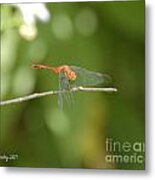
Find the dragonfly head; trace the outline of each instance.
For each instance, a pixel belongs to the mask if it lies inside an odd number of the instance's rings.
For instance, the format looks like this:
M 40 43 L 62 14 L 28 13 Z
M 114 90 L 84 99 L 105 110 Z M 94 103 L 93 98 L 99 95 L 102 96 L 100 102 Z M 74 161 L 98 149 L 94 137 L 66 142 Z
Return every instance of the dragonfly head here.
M 73 71 L 71 71 L 66 74 L 66 75 L 69 80 L 74 81 L 75 80 L 77 76 L 75 72 Z

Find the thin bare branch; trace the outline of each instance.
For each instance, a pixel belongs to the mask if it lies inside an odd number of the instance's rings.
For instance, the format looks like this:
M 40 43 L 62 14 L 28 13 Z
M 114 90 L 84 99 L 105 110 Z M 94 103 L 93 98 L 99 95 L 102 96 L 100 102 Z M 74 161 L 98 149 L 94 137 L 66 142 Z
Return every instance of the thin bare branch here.
M 31 94 L 26 96 L 16 98 L 8 100 L 0 101 L 0 106 L 8 105 L 11 104 L 19 103 L 33 99 L 42 97 L 46 96 L 57 95 L 60 93 L 66 93 L 70 91 L 65 90 L 61 91 L 57 90 L 55 91 L 49 91 L 38 93 Z M 70 90 L 72 92 L 84 91 L 89 92 L 117 92 L 117 89 L 115 88 L 103 88 L 83 87 L 79 86 L 81 87 L 75 87 Z

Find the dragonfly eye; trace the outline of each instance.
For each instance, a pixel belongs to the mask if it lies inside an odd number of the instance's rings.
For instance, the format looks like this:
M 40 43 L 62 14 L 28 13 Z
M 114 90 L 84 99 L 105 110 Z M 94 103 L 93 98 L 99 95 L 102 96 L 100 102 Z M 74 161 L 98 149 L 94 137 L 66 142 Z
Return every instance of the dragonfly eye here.
M 75 72 L 73 71 L 68 71 L 70 72 L 65 72 L 65 75 L 69 80 L 74 81 L 75 80 L 77 76 Z
M 77 76 L 76 75 L 74 71 L 72 71 L 67 75 L 69 75 L 69 79 L 73 81 L 75 80 Z

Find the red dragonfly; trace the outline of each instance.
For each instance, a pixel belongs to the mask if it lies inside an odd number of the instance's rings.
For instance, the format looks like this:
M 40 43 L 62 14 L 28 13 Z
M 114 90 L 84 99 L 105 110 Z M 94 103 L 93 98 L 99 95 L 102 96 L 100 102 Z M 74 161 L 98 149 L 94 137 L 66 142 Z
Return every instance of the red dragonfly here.
M 76 77 L 76 73 L 72 70 L 70 66 L 66 65 L 58 66 L 59 67 L 54 67 L 46 65 L 40 64 L 33 64 L 32 67 L 34 69 L 46 69 L 52 71 L 57 74 L 64 73 L 67 79 L 70 80 L 75 80 L 77 76 Z
M 71 101 L 73 102 L 73 98 L 71 93 L 70 90 L 71 88 L 76 87 L 82 86 L 84 87 L 100 85 L 101 84 L 105 86 L 109 85 L 109 84 L 111 81 L 111 79 L 109 75 L 105 74 L 97 73 L 99 72 L 90 71 L 86 69 L 79 67 L 75 66 L 63 65 L 55 67 L 47 65 L 41 64 L 33 64 L 32 67 L 34 69 L 44 69 L 49 70 L 49 71 L 59 75 L 59 90 L 68 90 Z M 58 102 L 61 109 L 63 108 L 63 96 L 61 92 L 58 97 Z

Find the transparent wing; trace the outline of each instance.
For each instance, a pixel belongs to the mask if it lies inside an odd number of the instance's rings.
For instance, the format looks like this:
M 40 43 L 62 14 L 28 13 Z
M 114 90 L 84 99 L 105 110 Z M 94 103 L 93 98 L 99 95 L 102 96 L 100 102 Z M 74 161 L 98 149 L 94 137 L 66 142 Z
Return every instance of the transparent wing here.
M 58 105 L 61 111 L 63 108 L 63 95 L 64 94 L 60 93 L 58 95 Z M 62 91 L 63 90 L 62 77 L 63 79 L 61 72 L 59 75 L 59 91 Z
M 77 76 L 76 80 L 72 82 L 72 85 L 75 86 L 94 86 L 103 84 L 101 85 L 105 86 L 108 86 L 112 81 L 110 76 L 105 74 L 103 74 L 96 72 L 90 71 L 86 69 L 80 67 L 74 66 L 70 66 L 73 71 L 77 74 Z
M 65 93 L 59 93 L 58 96 L 58 104 L 60 109 L 62 110 L 64 105 L 64 101 L 66 101 L 68 105 L 69 104 L 72 108 L 73 106 L 73 95 L 70 91 L 70 83 L 68 79 L 66 77 L 64 73 L 60 73 L 59 76 L 59 89 L 60 91 L 67 90 L 69 91 Z

